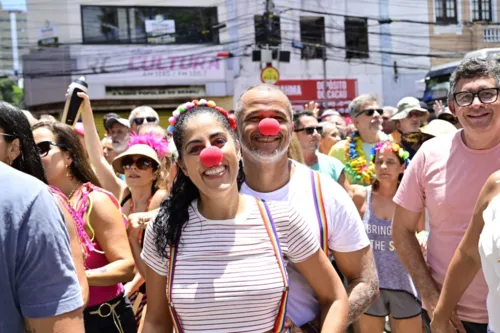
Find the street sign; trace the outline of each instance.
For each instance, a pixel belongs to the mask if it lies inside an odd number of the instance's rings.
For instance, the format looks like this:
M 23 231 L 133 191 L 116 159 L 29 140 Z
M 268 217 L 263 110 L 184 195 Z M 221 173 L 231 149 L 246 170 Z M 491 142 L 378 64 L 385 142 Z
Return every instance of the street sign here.
M 269 83 L 274 84 L 279 81 L 280 76 L 279 71 L 275 68 L 271 66 L 268 66 L 261 70 L 261 81 L 264 83 Z

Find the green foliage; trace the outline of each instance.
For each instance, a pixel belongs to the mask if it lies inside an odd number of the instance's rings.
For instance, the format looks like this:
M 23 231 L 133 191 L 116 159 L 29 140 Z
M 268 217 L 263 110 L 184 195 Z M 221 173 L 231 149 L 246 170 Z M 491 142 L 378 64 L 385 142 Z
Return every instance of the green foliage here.
M 16 83 L 16 82 L 7 78 L 2 78 L 4 79 L 0 79 L 0 100 L 7 102 L 22 108 L 24 103 L 24 96 L 23 91 Z

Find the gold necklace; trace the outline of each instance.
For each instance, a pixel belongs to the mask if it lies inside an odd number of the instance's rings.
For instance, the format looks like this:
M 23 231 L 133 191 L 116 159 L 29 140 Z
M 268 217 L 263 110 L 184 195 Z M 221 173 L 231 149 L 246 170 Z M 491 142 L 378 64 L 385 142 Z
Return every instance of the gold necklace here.
M 76 186 L 69 195 L 68 198 L 68 200 L 71 199 L 71 198 L 77 189 L 80 187 L 81 183 L 82 182 L 78 182 Z

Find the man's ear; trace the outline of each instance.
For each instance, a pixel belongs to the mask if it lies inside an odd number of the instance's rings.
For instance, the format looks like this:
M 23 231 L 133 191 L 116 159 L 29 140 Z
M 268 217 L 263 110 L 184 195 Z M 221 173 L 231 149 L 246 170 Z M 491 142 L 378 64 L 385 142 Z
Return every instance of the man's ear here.
M 9 158 L 11 162 L 12 162 L 18 158 L 21 154 L 21 146 L 20 139 L 18 138 L 16 138 L 9 144 L 8 153 Z

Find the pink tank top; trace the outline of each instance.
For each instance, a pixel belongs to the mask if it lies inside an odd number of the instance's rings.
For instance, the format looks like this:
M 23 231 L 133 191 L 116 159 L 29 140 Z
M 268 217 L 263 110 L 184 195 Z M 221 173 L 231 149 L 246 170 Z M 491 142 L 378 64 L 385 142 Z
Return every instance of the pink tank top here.
M 85 256 L 84 264 L 86 270 L 90 269 L 99 270 L 99 268 L 106 266 L 109 262 L 106 257 L 99 244 L 94 241 L 95 235 L 92 227 L 88 220 L 92 209 L 93 203 L 89 195 L 93 191 L 98 191 L 108 195 L 118 209 L 119 205 L 116 199 L 111 193 L 89 183 L 84 183 L 74 195 L 80 198 L 74 208 L 64 194 L 58 188 L 51 187 L 52 191 L 65 206 L 67 210 L 71 213 L 76 224 L 80 243 Z M 116 297 L 122 293 L 124 289 L 122 283 L 109 286 L 89 286 L 89 296 L 88 307 L 99 305 Z M 85 230 L 85 224 L 92 233 L 90 237 Z M 124 217 L 124 223 L 127 224 L 127 221 Z

